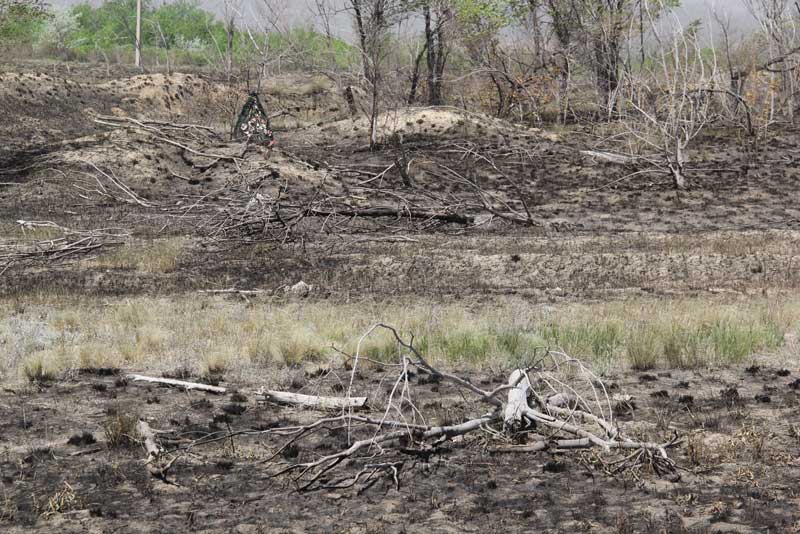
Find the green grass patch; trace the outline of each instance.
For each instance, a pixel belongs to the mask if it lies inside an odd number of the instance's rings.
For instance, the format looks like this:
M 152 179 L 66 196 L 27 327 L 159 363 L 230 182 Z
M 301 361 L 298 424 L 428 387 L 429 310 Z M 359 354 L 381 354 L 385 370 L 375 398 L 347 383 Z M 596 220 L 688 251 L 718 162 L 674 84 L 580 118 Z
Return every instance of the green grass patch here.
M 38 383 L 69 369 L 105 366 L 145 369 L 154 372 L 182 367 L 201 375 L 215 371 L 231 373 L 294 367 L 308 361 L 324 362 L 345 354 L 354 355 L 360 339 L 377 321 L 395 326 L 406 341 L 414 336 L 414 346 L 434 364 L 455 367 L 504 367 L 532 365 L 546 348 L 565 352 L 604 372 L 626 369 L 685 368 L 743 363 L 758 354 L 780 350 L 790 340 L 786 350 L 795 350 L 800 318 L 800 302 L 787 302 L 779 305 L 763 301 L 729 303 L 703 299 L 667 301 L 636 301 L 551 307 L 531 306 L 523 301 L 510 301 L 473 309 L 458 305 L 385 303 L 368 301 L 352 304 L 313 302 L 290 303 L 264 300 L 247 303 L 230 298 L 189 296 L 172 298 L 84 299 L 60 300 L 56 297 L 29 302 L 22 308 L 14 300 L 0 301 L 0 332 L 9 356 L 0 364 L 0 375 L 23 377 Z M 361 340 L 360 357 L 381 362 L 397 362 L 403 351 L 389 331 L 377 329 Z

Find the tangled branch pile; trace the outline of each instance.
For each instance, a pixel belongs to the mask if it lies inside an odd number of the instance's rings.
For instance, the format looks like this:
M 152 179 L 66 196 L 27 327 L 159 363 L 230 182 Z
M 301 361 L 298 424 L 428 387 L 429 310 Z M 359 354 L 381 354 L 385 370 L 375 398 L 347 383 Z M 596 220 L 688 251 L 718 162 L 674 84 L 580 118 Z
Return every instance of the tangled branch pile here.
M 50 221 L 34 221 L 18 220 L 17 222 L 24 232 L 36 229 L 49 229 L 62 233 L 63 237 L 39 240 L 20 240 L 0 241 L 0 275 L 15 265 L 23 265 L 46 264 L 80 257 L 97 250 L 104 246 L 119 244 L 119 239 L 129 235 L 117 229 L 101 229 L 84 231 L 67 228 Z
M 208 436 L 191 444 L 183 450 L 244 434 L 285 438 L 265 462 L 275 468 L 273 477 L 291 477 L 299 491 L 359 487 L 361 492 L 385 476 L 398 488 L 402 469 L 417 459 L 429 457 L 442 448 L 468 434 L 475 434 L 487 450 L 494 452 L 534 453 L 543 451 L 558 452 L 579 449 L 594 449 L 603 454 L 593 456 L 592 465 L 611 475 L 626 471 L 637 477 L 643 472 L 675 476 L 676 466 L 666 451 L 680 443 L 676 435 L 663 442 L 642 441 L 627 435 L 615 419 L 613 401 L 602 381 L 578 360 L 558 351 L 544 350 L 528 367 L 514 370 L 505 384 L 489 390 L 476 386 L 467 379 L 432 366 L 416 347 L 413 338 L 406 342 L 392 326 L 377 324 L 361 337 L 354 354 L 343 354 L 349 363 L 349 377 L 340 382 L 344 397 L 336 398 L 262 392 L 261 399 L 320 409 L 341 408 L 337 414 L 318 418 L 309 423 Z M 418 383 L 437 383 L 443 396 L 448 385 L 458 394 L 472 399 L 475 411 L 447 424 L 431 424 L 432 415 L 419 408 L 411 379 L 419 375 Z M 391 386 L 379 412 L 368 415 L 356 412 L 365 405 L 366 398 L 355 397 L 356 377 L 367 362 L 387 369 Z M 377 362 L 361 354 L 365 339 L 379 329 L 390 332 L 399 349 L 399 361 L 391 363 Z M 313 439 L 325 436 L 346 436 L 346 445 L 336 452 L 321 456 L 314 453 Z M 336 468 L 350 467 L 341 475 Z

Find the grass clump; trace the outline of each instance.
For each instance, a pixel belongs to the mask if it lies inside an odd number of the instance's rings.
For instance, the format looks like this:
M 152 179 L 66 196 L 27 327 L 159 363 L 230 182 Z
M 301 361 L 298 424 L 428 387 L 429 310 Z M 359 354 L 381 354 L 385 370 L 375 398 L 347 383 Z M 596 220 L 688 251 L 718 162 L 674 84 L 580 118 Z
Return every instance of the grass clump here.
M 213 352 L 205 356 L 201 362 L 200 371 L 200 375 L 201 381 L 214 385 L 218 385 L 222 381 L 234 358 L 230 355 L 224 352 Z
M 38 354 L 25 361 L 22 367 L 22 371 L 27 381 L 33 384 L 44 384 L 55 380 L 57 374 L 56 370 L 52 368 L 42 354 Z
M 627 360 L 632 370 L 645 371 L 653 369 L 657 366 L 661 339 L 657 330 L 649 328 L 645 325 L 640 325 L 635 327 L 629 334 L 625 343 Z
M 139 442 L 138 419 L 137 415 L 130 415 L 122 413 L 118 410 L 113 410 L 113 412 L 107 419 L 104 424 L 104 434 L 109 448 L 125 448 L 134 446 Z
M 755 321 L 739 322 L 727 318 L 716 321 L 705 330 L 705 336 L 708 340 L 713 355 L 717 361 L 736 363 L 741 363 L 760 349 L 773 349 L 779 346 L 783 340 L 783 335 L 779 333 L 775 324 L 766 324 Z
M 673 325 L 661 331 L 661 349 L 665 366 L 669 368 L 695 368 L 703 363 L 701 355 L 701 337 L 698 333 L 683 327 Z
M 127 243 L 112 249 L 107 253 L 90 260 L 92 266 L 100 268 L 134 270 L 147 273 L 167 273 L 175 271 L 179 263 L 180 256 L 186 245 L 184 238 L 166 238 L 152 241 L 148 243 Z

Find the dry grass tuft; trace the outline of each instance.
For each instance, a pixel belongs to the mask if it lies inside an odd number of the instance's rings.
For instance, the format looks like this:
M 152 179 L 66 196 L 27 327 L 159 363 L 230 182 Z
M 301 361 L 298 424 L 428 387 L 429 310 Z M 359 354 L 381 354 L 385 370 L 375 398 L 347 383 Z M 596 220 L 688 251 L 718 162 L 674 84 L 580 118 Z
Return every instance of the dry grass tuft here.
M 109 448 L 122 448 L 131 447 L 139 442 L 138 423 L 138 417 L 134 415 L 127 415 L 116 410 L 105 422 L 104 427 L 104 434 Z
M 140 242 L 128 243 L 111 249 L 107 252 L 95 258 L 87 260 L 91 266 L 101 268 L 134 270 L 147 273 L 168 273 L 176 270 L 180 257 L 187 245 L 186 240 L 182 238 L 166 238 L 144 243 Z
M 74 510 L 82 509 L 84 505 L 83 501 L 68 482 L 64 482 L 63 487 L 55 492 L 54 495 L 48 498 L 48 508 L 43 514 L 44 517 L 49 517 L 58 514 L 62 514 Z
M 71 367 L 70 362 L 70 356 L 74 349 L 62 343 L 43 349 L 36 349 L 24 358 L 20 369 L 25 378 L 31 383 L 43 384 L 54 380 L 62 373 Z

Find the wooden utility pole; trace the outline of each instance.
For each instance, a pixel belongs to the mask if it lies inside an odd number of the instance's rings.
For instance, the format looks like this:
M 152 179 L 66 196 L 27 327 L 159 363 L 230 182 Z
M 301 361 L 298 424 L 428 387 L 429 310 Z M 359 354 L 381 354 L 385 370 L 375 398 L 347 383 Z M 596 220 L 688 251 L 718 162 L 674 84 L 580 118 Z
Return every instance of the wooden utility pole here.
M 136 67 L 141 67 L 141 26 L 142 4 L 142 0 L 137 0 L 136 15 L 136 25 L 135 48 L 135 63 Z

